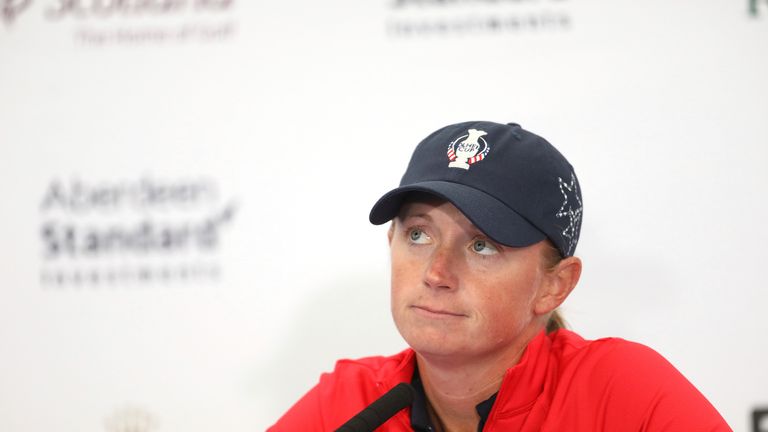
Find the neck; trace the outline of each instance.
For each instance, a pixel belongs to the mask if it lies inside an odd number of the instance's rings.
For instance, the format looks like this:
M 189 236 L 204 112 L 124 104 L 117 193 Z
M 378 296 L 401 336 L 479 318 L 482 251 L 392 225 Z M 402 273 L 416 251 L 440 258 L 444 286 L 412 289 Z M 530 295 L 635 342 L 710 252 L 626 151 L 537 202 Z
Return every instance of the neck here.
M 475 432 L 480 419 L 475 407 L 489 398 L 500 389 L 506 371 L 519 362 L 526 347 L 535 334 L 523 339 L 521 344 L 509 347 L 498 354 L 484 358 L 474 358 L 470 360 L 457 361 L 455 357 L 448 359 L 417 353 L 416 358 L 425 393 L 431 410 L 430 414 L 435 425 L 443 432 Z

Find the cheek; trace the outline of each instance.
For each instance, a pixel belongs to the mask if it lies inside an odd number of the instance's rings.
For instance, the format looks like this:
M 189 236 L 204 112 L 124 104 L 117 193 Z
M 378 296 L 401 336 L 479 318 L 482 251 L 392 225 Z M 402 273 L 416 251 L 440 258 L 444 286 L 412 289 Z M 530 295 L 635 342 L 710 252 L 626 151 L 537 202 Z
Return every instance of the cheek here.
M 513 333 L 526 325 L 532 319 L 535 302 L 540 282 L 536 274 L 531 273 L 512 277 L 499 278 L 490 282 L 488 286 L 493 286 L 498 288 L 477 298 L 476 310 L 480 311 L 484 324 L 488 332 L 495 335 Z
M 503 299 L 497 298 L 487 302 L 483 305 L 484 313 L 479 330 L 478 338 L 489 341 L 493 344 L 501 346 L 507 344 L 523 331 L 525 327 L 530 321 L 530 315 L 527 311 L 523 303 L 518 299 L 507 298 Z
M 421 274 L 418 257 L 400 250 L 403 246 L 393 246 L 391 256 L 391 278 L 393 290 L 412 286 L 416 286 L 421 279 Z
M 417 293 L 411 288 L 413 282 L 403 267 L 399 265 L 393 260 L 391 274 L 390 311 L 393 320 L 396 327 L 400 333 L 408 342 L 412 333 L 408 330 L 413 328 L 409 321 L 407 311 L 409 304 L 413 303 L 414 297 Z
M 417 286 L 414 277 L 415 270 L 410 267 L 406 260 L 400 259 L 397 258 L 397 254 L 393 254 L 391 258 L 391 304 L 393 311 L 400 304 L 406 302 L 406 301 L 412 286 Z
M 398 308 L 399 304 L 403 302 L 403 291 L 401 288 L 401 284 L 398 277 L 393 273 L 392 275 L 390 296 L 391 298 L 391 306 L 393 313 Z

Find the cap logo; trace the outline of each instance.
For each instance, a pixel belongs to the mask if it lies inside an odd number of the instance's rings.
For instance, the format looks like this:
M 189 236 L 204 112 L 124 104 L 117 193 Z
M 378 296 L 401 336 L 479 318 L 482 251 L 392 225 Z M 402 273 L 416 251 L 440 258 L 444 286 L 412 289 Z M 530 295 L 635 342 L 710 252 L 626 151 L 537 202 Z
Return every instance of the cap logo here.
M 487 132 L 475 129 L 469 129 L 468 134 L 460 136 L 450 143 L 447 153 L 448 158 L 451 162 L 447 165 L 452 168 L 460 168 L 468 170 L 470 165 L 483 160 L 490 150 L 488 144 L 483 136 L 487 135 Z
M 555 215 L 558 218 L 568 218 L 568 224 L 561 233 L 564 239 L 567 244 L 566 255 L 570 255 L 578 242 L 583 206 L 579 196 L 578 185 L 574 174 L 572 172 L 569 183 L 558 177 L 559 188 L 564 200 L 559 210 Z

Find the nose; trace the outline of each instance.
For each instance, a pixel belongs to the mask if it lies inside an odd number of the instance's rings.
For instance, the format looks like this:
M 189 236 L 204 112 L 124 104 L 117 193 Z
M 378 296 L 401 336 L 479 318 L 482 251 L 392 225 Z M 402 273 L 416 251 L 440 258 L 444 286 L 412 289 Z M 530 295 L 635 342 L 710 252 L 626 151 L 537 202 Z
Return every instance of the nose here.
M 458 282 L 457 276 L 459 269 L 457 268 L 458 260 L 454 253 L 446 248 L 436 248 L 425 268 L 423 280 L 425 285 L 431 288 L 442 289 L 453 289 L 457 288 Z

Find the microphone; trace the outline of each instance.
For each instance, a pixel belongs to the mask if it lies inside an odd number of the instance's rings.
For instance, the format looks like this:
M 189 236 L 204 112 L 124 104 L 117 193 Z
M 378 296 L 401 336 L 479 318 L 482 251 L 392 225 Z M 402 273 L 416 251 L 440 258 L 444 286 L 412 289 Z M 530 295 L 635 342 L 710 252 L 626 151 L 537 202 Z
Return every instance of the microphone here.
M 335 432 L 372 432 L 402 409 L 410 405 L 414 398 L 414 389 L 408 384 L 404 382 L 398 384 L 382 396 L 338 428 Z

